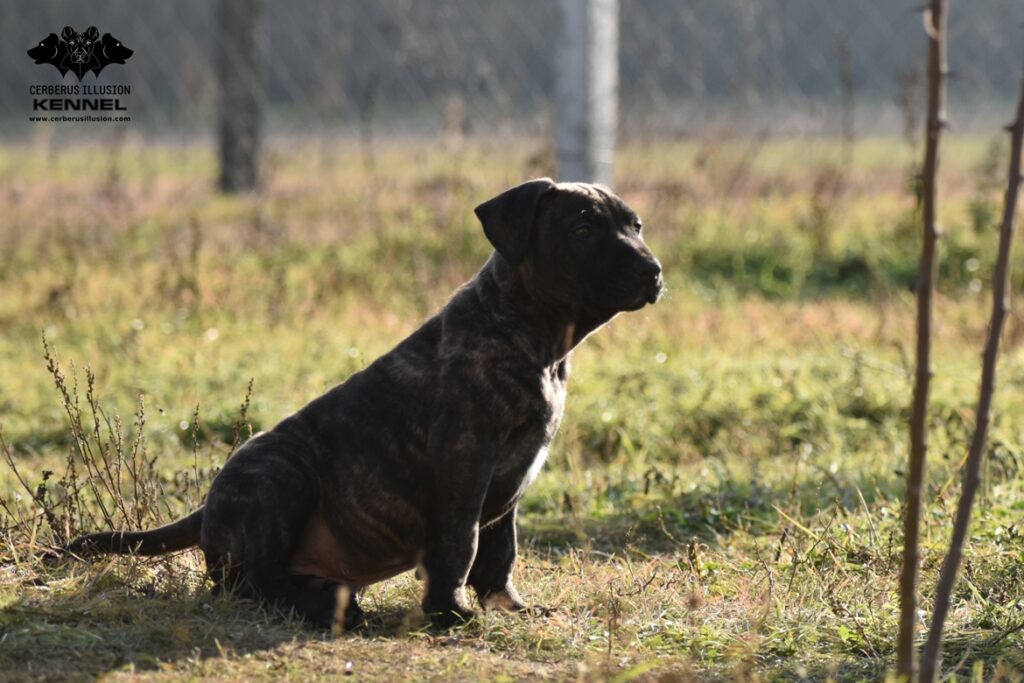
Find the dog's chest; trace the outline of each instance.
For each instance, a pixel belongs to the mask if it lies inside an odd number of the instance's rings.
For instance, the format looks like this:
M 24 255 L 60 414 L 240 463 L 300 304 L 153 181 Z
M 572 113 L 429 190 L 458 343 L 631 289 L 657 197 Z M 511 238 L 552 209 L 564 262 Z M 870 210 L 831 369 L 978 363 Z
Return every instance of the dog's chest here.
M 546 446 L 554 436 L 560 424 L 564 410 L 567 393 L 568 371 L 568 359 L 550 370 L 543 376 L 541 385 L 545 408 L 542 412 L 542 419 L 544 434 L 544 445 Z
M 538 394 L 531 410 L 526 412 L 534 417 L 525 425 L 521 446 L 528 452 L 523 455 L 528 456 L 531 468 L 534 461 L 532 455 L 549 443 L 556 433 L 562 419 L 567 393 L 568 371 L 568 361 L 566 360 L 544 371 L 539 377 Z
M 535 395 L 531 396 L 526 414 L 530 416 L 516 429 L 511 432 L 503 446 L 501 457 L 490 487 L 497 496 L 506 500 L 497 502 L 509 504 L 515 502 L 523 492 L 538 476 L 548 455 L 548 445 L 557 431 L 563 414 L 567 392 L 567 368 L 565 363 L 547 370 L 540 376 Z

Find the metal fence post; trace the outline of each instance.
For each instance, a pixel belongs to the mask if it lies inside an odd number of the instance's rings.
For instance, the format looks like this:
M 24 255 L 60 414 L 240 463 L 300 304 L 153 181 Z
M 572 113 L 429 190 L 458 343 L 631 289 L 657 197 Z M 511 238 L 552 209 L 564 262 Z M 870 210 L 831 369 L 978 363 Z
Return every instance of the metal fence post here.
M 618 0 L 561 0 L 564 30 L 557 57 L 557 102 L 558 106 L 556 140 L 558 154 L 559 178 L 566 181 L 584 181 L 608 183 L 612 182 L 617 122 L 618 96 Z

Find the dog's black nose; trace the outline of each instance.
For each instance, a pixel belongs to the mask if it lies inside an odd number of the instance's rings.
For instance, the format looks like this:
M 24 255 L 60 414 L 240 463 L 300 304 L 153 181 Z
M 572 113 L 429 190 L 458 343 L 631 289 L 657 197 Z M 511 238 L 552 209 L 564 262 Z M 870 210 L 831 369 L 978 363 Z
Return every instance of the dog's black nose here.
M 637 278 L 647 281 L 655 281 L 660 277 L 662 270 L 660 263 L 655 259 L 642 261 L 634 270 L 634 273 Z
M 637 282 L 643 290 L 645 300 L 649 303 L 655 303 L 660 297 L 662 293 L 664 285 L 662 277 L 662 269 L 660 264 L 657 259 L 651 258 L 650 260 L 645 259 L 640 263 L 636 265 L 633 271 Z

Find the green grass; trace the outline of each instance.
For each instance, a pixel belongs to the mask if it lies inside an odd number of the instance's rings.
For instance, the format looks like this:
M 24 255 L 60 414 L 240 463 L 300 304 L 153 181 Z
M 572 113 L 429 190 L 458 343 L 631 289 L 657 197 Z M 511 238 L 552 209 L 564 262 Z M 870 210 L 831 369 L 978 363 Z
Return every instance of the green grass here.
M 209 190 L 214 171 L 208 149 L 127 146 L 115 155 L 96 148 L 0 149 L 0 427 L 31 492 L 45 479 L 47 505 L 67 516 L 49 523 L 10 471 L 0 473 L 2 543 L 0 573 L 0 675 L 4 678 L 317 678 L 510 680 L 881 679 L 894 663 L 903 479 L 913 352 L 913 286 L 917 252 L 910 152 L 897 140 L 864 140 L 853 148 L 854 164 L 836 177 L 842 146 L 832 142 L 769 141 L 754 151 L 744 142 L 712 140 L 625 146 L 617 186 L 644 218 L 651 244 L 665 264 L 670 294 L 660 304 L 617 319 L 577 351 L 567 414 L 547 468 L 523 501 L 518 582 L 527 599 L 554 609 L 547 618 L 487 614 L 447 636 L 427 633 L 418 614 L 419 584 L 410 574 L 373 586 L 363 599 L 371 620 L 363 631 L 337 638 L 209 593 L 197 554 L 45 566 L 29 556 L 33 545 L 104 525 L 101 502 L 119 525 L 153 524 L 194 507 L 241 430 L 265 428 L 395 345 L 481 265 L 489 250 L 470 209 L 508 184 L 546 170 L 546 150 L 521 144 L 383 145 L 368 166 L 356 147 L 272 149 L 266 193 L 259 199 L 218 197 Z M 928 505 L 923 532 L 922 604 L 927 612 L 945 546 L 969 434 L 987 312 L 1002 147 L 985 140 L 953 138 L 945 154 L 943 217 L 946 233 L 937 320 Z M 946 667 L 961 678 L 1021 680 L 1024 670 L 1024 482 L 1024 367 L 1022 309 L 1016 306 L 1006 336 L 982 499 L 947 630 Z M 66 492 L 85 483 L 79 450 L 116 454 L 105 414 L 140 476 L 122 471 L 118 495 Z M 43 356 L 42 333 L 53 349 L 85 420 L 77 441 Z M 94 433 L 85 368 L 93 373 L 100 428 Z M 144 401 L 144 441 L 137 441 L 139 397 Z M 76 465 L 77 484 L 64 474 L 69 462 Z

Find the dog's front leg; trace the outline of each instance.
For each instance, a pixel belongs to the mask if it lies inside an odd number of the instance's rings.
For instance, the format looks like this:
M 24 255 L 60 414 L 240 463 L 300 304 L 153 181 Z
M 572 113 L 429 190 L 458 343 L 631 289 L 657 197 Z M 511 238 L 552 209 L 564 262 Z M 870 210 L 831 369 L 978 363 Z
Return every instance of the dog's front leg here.
M 477 553 L 467 582 L 476 592 L 481 605 L 486 609 L 499 609 L 511 611 L 521 611 L 527 608 L 512 582 L 512 571 L 517 555 L 516 509 L 514 506 L 504 517 L 480 531 Z
M 420 569 L 426 581 L 423 609 L 436 627 L 446 628 L 472 617 L 473 611 L 466 605 L 465 592 L 466 581 L 477 551 L 481 510 L 493 470 L 497 439 L 483 421 L 473 419 L 468 415 L 449 410 L 442 413 L 432 426 L 428 446 L 433 476 L 431 506 L 427 515 L 427 531 Z

